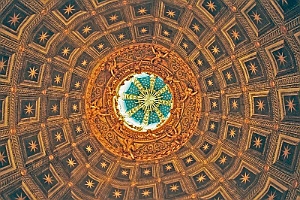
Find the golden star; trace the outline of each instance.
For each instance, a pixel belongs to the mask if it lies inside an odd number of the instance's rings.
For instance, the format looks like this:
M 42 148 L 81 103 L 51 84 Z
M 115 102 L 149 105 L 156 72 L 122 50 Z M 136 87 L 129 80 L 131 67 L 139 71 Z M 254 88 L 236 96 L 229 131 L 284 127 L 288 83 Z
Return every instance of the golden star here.
M 140 31 L 143 35 L 144 34 L 148 32 L 147 28 L 143 27 Z
M 240 33 L 235 30 L 232 30 L 231 35 L 232 33 L 232 37 L 236 40 L 238 40 L 240 36 L 239 34 Z
M 57 142 L 60 142 L 62 138 L 62 133 L 61 132 L 57 132 L 55 135 L 55 138 Z
M 257 109 L 261 111 L 265 109 L 264 107 L 265 107 L 264 101 L 260 100 L 258 102 L 257 100 L 257 105 L 255 105 L 259 108 Z
M 279 59 L 276 59 L 279 61 L 280 65 L 284 65 L 287 61 L 284 59 L 286 59 L 286 55 L 285 57 L 282 51 L 282 53 L 278 52 L 278 55 L 275 56 Z
M 70 52 L 70 51 L 69 47 L 64 47 L 62 51 L 62 55 L 65 56 L 67 56 Z
M 205 143 L 202 147 L 204 151 L 208 150 L 209 148 L 209 144 L 207 143 Z
M 186 49 L 188 48 L 188 44 L 184 42 L 183 44 L 182 42 L 182 46 L 185 50 Z
M 100 163 L 101 167 L 102 168 L 106 168 L 107 167 L 107 163 L 104 161 Z
M 235 134 L 235 129 L 233 127 L 231 130 L 230 128 L 229 134 L 231 138 L 234 138 L 236 133 Z
M 114 14 L 108 18 L 111 20 L 109 21 L 113 22 L 117 21 L 119 16 L 115 14 Z
M 165 166 L 165 169 L 168 171 L 172 170 L 173 167 L 172 166 L 168 164 L 168 165 Z
M 85 67 L 88 63 L 88 62 L 85 58 L 81 63 L 81 65 Z
M 200 25 L 195 23 L 193 25 L 192 23 L 192 28 L 194 31 L 195 32 L 199 32 L 200 30 Z
M 275 196 L 276 192 L 274 190 L 274 194 L 272 191 L 268 196 L 268 199 L 266 200 L 275 200 L 276 194 Z
M 32 141 L 27 144 L 29 144 L 28 148 L 31 149 L 29 150 L 35 152 L 38 148 L 38 144 L 36 144 L 36 141 L 31 140 Z
M 172 192 L 177 192 L 175 191 L 179 190 L 179 186 L 176 184 L 174 184 L 170 186 L 171 193 Z
M 287 159 L 290 153 L 291 154 L 290 152 L 291 148 L 290 149 L 288 145 L 286 146 L 285 146 L 283 151 L 281 152 L 283 152 L 282 157 L 283 155 L 283 159 Z
M 217 102 L 215 101 L 213 101 L 211 106 L 213 107 L 211 108 L 217 108 L 218 106 Z
M 92 30 L 90 26 L 86 25 L 82 30 L 83 34 L 87 34 Z
M 149 176 L 151 172 L 150 169 L 145 169 L 143 172 L 143 174 L 147 176 L 148 174 Z
M 252 11 L 252 15 L 251 15 L 258 25 L 258 23 L 262 23 L 261 20 L 262 22 L 262 18 L 259 16 L 261 15 L 256 12 Z
M 202 174 L 200 174 L 197 178 L 197 182 L 201 183 L 202 182 L 206 180 L 206 175 Z
M 27 196 L 25 194 L 24 198 L 22 193 L 19 194 L 21 195 L 17 194 L 16 193 L 17 198 L 14 199 L 16 200 L 26 200 Z
M 288 103 L 284 106 L 288 107 L 288 111 L 293 112 L 293 110 L 296 111 L 295 106 L 297 104 L 294 104 L 294 99 L 290 100 L 292 99 L 290 99 L 286 101 Z
M 22 18 L 18 16 L 20 15 L 20 13 L 16 15 L 16 13 L 14 13 L 13 16 L 10 16 L 10 20 L 7 22 L 10 22 L 10 24 L 16 26 L 16 23 L 21 23 L 18 21 Z
M 220 159 L 219 162 L 219 163 L 223 165 L 224 164 L 226 163 L 227 159 L 227 157 L 223 155 Z
M 260 148 L 262 144 L 262 139 L 259 137 L 255 137 L 254 141 L 252 142 L 254 142 L 253 146 L 256 148 Z
M 173 18 L 176 16 L 175 11 L 171 10 L 169 10 L 166 12 L 168 17 Z
M 210 125 L 210 130 L 214 130 L 215 128 L 215 123 L 212 122 Z
M 125 38 L 125 34 L 122 33 L 118 35 L 118 39 L 121 40 L 123 40 Z
M 250 182 L 250 174 L 247 174 L 245 171 L 244 175 L 241 175 L 241 179 L 240 177 L 241 183 L 245 183 L 246 184 L 248 182 Z
M 213 82 L 210 78 L 207 82 L 207 83 L 209 86 L 213 86 Z
M 24 108 L 25 114 L 30 115 L 34 113 L 32 112 L 36 109 L 33 109 L 33 104 L 32 106 L 29 102 L 28 105 L 25 105 L 25 110 Z
M 151 192 L 149 190 L 145 189 L 146 190 L 143 190 L 141 194 L 143 194 L 141 195 L 145 197 L 150 196 Z
M 76 112 L 77 110 L 78 112 L 78 105 L 77 104 L 73 104 L 72 106 L 72 110 Z
M 211 48 L 212 51 L 215 55 L 219 53 L 220 53 L 220 51 L 218 47 L 217 46 L 216 44 L 215 46 L 213 46 L 212 50 Z
M 282 5 L 287 4 L 288 4 L 288 0 L 281 0 Z
M 80 88 L 81 85 L 79 81 L 77 81 L 74 85 L 76 89 Z
M 48 175 L 45 174 L 43 179 L 45 184 L 46 182 L 48 185 L 53 183 L 52 177 L 51 177 L 49 173 L 48 174 Z
M 75 10 L 74 5 L 69 4 L 68 6 L 64 6 L 66 7 L 62 10 L 66 11 L 64 13 L 68 15 L 72 14 L 74 10 Z
M 141 15 L 147 14 L 147 12 L 146 8 L 142 7 L 139 9 L 138 8 L 138 13 Z
M 128 171 L 126 170 L 122 170 L 121 173 L 123 176 L 127 176 L 128 175 Z
M 121 191 L 115 189 L 113 193 L 113 196 L 116 198 L 120 198 L 122 195 Z
M 87 145 L 86 148 L 85 148 L 88 153 L 91 153 L 93 149 L 92 148 L 90 145 Z
M 171 35 L 170 34 L 167 30 L 164 30 L 163 33 L 163 35 L 167 37 Z
M 61 82 L 61 78 L 63 78 L 58 74 L 57 74 L 54 79 L 54 81 L 57 85 L 58 84 Z
M 68 158 L 68 160 L 66 161 L 68 165 L 68 166 L 73 167 L 78 163 L 74 162 L 76 161 L 72 159 L 74 158 Z
M 194 161 L 192 157 L 188 157 L 185 162 L 188 164 L 189 164 Z
M 58 110 L 58 106 L 59 105 L 56 104 L 52 105 L 51 109 L 53 113 L 54 113 L 58 112 L 59 108 Z
M 3 154 L 6 152 L 0 152 L 0 161 L 3 167 L 3 163 L 7 163 L 6 162 L 5 158 L 8 157 Z
M 36 78 L 37 73 L 38 74 L 37 70 L 38 72 L 38 69 L 34 67 L 31 68 L 30 66 L 29 71 L 26 71 L 30 74 L 27 76 L 31 79 Z
M 94 187 L 95 187 L 94 184 L 93 180 L 88 179 L 85 184 L 87 188 L 91 188 L 90 189 Z
M 198 66 L 202 66 L 203 65 L 203 61 L 201 59 L 197 59 L 197 61 L 196 61 Z
M 233 77 L 231 73 L 232 72 L 227 72 L 225 75 L 227 79 L 227 80 L 231 81 L 231 80 Z
M 213 3 L 215 2 L 210 1 L 208 3 L 207 1 L 206 8 L 207 6 L 209 11 L 210 9 L 212 12 L 215 11 L 217 6 Z
M 101 50 L 104 48 L 104 44 L 103 43 L 99 43 L 97 47 L 100 51 Z
M 79 133 L 82 131 L 82 128 L 79 126 L 76 126 L 75 130 L 78 134 Z
M 3 69 L 4 70 L 7 65 L 5 63 L 8 61 L 3 59 L 5 58 L 2 57 L 0 63 L 0 73 Z
M 47 32 L 43 32 L 43 30 L 39 37 L 39 41 L 42 42 L 46 42 L 44 41 L 48 40 L 49 35 L 48 34 Z
M 235 100 L 233 100 L 232 103 L 232 107 L 233 109 L 237 109 L 238 107 L 238 102 Z
M 254 64 L 250 62 L 250 65 L 248 66 L 250 71 L 251 71 L 251 74 L 256 74 L 257 70 L 257 66 Z

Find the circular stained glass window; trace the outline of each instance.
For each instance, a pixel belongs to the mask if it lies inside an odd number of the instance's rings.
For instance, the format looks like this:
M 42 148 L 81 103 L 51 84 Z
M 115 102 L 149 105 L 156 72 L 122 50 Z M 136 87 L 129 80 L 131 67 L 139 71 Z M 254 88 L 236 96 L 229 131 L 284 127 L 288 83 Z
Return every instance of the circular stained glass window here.
M 133 128 L 139 131 L 146 131 L 150 129 L 153 130 L 160 126 L 168 119 L 170 115 L 170 111 L 172 107 L 172 95 L 168 85 L 164 83 L 163 79 L 158 76 L 152 74 L 144 73 L 140 73 L 142 74 L 137 74 L 132 77 L 121 85 L 118 92 L 118 108 L 121 115 L 125 122 Z

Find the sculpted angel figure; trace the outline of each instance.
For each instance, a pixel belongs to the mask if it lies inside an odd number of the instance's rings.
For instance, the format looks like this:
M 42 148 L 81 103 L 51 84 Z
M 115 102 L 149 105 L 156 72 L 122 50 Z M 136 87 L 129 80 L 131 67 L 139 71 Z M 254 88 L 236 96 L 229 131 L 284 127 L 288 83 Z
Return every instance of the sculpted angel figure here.
M 140 74 L 142 71 L 141 67 L 142 61 L 141 59 L 140 61 L 135 63 L 134 65 L 134 69 L 135 73 Z
M 102 102 L 102 98 L 100 98 L 91 103 L 92 113 L 93 115 L 108 116 L 111 114 L 107 113 L 108 111 L 108 109 L 104 107 L 103 108 Z
M 169 139 L 166 141 L 174 141 L 177 145 L 178 143 L 179 145 L 182 138 L 182 134 L 181 136 L 180 131 L 177 130 L 175 126 L 171 126 L 171 125 L 166 129 L 168 129 L 167 134 L 166 134 Z
M 113 61 L 108 63 L 107 69 L 108 69 L 113 77 L 115 77 L 114 70 L 116 69 L 117 65 L 117 64 L 115 57 Z
M 124 123 L 123 120 L 119 120 L 115 122 L 115 126 L 111 128 L 115 131 L 123 132 Z
M 175 82 L 173 83 L 179 83 L 180 81 L 175 79 L 174 75 L 172 74 L 168 74 L 166 78 L 165 78 L 167 82 L 171 84 L 171 83 Z
M 181 107 L 176 107 L 174 110 L 174 107 L 171 111 L 172 116 L 175 116 L 176 114 L 177 119 L 179 119 L 183 111 L 183 108 Z
M 155 48 L 153 47 L 152 46 L 152 51 L 155 55 L 155 57 L 151 59 L 151 63 L 153 64 L 155 60 L 156 61 L 161 62 L 162 58 L 164 58 L 169 54 L 167 53 L 163 54 L 161 51 L 153 49 Z
M 135 146 L 132 138 L 128 138 L 128 139 L 125 138 L 122 142 L 120 139 L 120 142 L 123 146 L 123 151 L 130 154 L 131 158 L 134 160 L 135 158 L 133 154 L 134 151 L 136 151 L 136 147 Z
M 147 133 L 147 137 L 151 137 L 155 138 L 159 137 L 154 133 L 153 133 L 151 129 L 149 129 L 145 132 Z
M 193 96 L 197 94 L 197 91 L 194 92 L 192 88 L 186 87 L 184 93 L 185 93 L 185 97 L 180 101 L 183 102 L 188 98 L 188 97 Z
M 167 128 L 167 130 L 168 130 L 166 135 L 170 138 L 173 138 L 178 136 L 179 134 L 179 133 L 176 128 L 177 127 L 175 127 L 171 125 L 170 124 Z

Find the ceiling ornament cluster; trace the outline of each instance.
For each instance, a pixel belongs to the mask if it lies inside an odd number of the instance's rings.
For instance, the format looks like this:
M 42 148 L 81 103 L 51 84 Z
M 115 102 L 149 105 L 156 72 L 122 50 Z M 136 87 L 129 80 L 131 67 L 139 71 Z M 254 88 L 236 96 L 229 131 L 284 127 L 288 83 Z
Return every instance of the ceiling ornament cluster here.
M 140 131 L 145 130 L 151 129 L 152 130 L 162 125 L 170 115 L 170 110 L 172 109 L 173 103 L 172 95 L 169 88 L 160 77 L 152 74 L 144 73 L 136 74 L 127 81 L 124 81 L 124 84 L 119 87 L 117 94 L 118 109 L 121 117 L 129 124 L 133 125 L 135 129 Z
M 87 117 L 93 133 L 100 142 L 110 151 L 117 155 L 137 160 L 148 160 L 159 159 L 176 151 L 185 144 L 195 131 L 199 122 L 200 117 L 201 103 L 200 90 L 197 78 L 192 69 L 181 59 L 179 55 L 159 45 L 147 44 L 138 44 L 116 50 L 112 55 L 107 57 L 95 67 L 90 77 L 85 98 L 86 102 L 86 109 Z M 162 81 L 155 83 L 160 79 L 154 79 L 149 76 L 144 76 L 144 78 L 134 78 L 133 82 L 122 95 L 126 95 L 125 99 L 132 100 L 133 105 L 127 104 L 130 108 L 128 112 L 142 123 L 145 119 L 147 123 L 158 114 L 157 119 L 164 118 L 163 109 L 167 109 L 166 116 L 171 112 L 170 117 L 158 127 L 146 129 L 142 127 L 133 125 L 124 120 L 119 108 L 118 96 L 119 90 L 125 80 L 129 80 L 133 75 L 146 73 L 161 77 Z M 138 106 L 134 105 L 138 103 L 139 93 L 147 92 L 147 89 L 164 98 L 157 100 L 169 108 L 160 107 L 154 108 L 155 112 L 142 110 L 143 103 Z M 162 82 L 166 80 L 166 85 Z

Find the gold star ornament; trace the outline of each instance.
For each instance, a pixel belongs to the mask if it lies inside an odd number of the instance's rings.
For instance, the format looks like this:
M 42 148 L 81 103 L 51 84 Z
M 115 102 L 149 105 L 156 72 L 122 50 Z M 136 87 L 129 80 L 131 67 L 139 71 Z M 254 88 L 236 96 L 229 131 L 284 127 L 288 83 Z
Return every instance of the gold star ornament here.
M 141 15 L 143 15 L 147 14 L 147 9 L 144 7 L 142 7 L 138 9 L 138 13 Z

